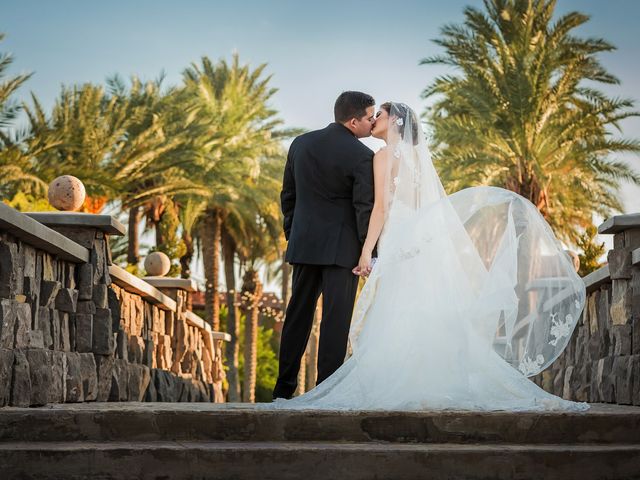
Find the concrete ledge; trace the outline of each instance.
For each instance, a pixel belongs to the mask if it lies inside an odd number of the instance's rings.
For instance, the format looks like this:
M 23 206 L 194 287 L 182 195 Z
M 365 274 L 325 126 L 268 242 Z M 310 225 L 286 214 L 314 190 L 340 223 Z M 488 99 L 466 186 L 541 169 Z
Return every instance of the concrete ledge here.
M 598 233 L 603 234 L 615 234 L 628 229 L 635 228 L 640 229 L 640 213 L 634 213 L 636 214 L 631 214 L 615 216 L 608 219 L 598 227 Z
M 164 277 L 152 276 L 144 277 L 143 280 L 157 288 L 167 288 L 178 289 L 183 290 L 189 292 L 194 292 L 198 291 L 196 282 L 192 279 Z
M 100 215 L 87 213 L 71 212 L 29 212 L 25 214 L 43 224 L 50 227 L 72 227 L 85 228 L 90 227 L 102 230 L 105 234 L 122 236 L 126 234 L 126 229 L 123 224 L 113 217 L 109 215 Z
M 637 249 L 633 251 L 632 252 L 632 263 L 633 265 L 637 265 L 640 264 L 640 248 Z
M 587 292 L 588 293 L 598 289 L 602 285 L 610 282 L 610 275 L 609 266 L 605 265 L 599 269 L 589 274 L 583 278 Z
M 211 333 L 213 340 L 222 340 L 227 342 L 231 340 L 230 334 L 223 332 L 217 332 L 213 331 L 211 327 L 207 322 L 192 311 L 186 311 L 186 319 L 188 324 L 204 330 Z
M 170 310 L 175 312 L 177 308 L 175 301 L 150 284 L 123 269 L 116 265 L 110 265 L 109 272 L 113 282 L 128 292 L 137 294 L 164 310 Z
M 89 261 L 89 250 L 39 222 L 5 204 L 6 203 L 0 202 L 0 228 L 13 236 L 34 247 L 55 255 L 63 260 L 70 261 L 76 263 L 85 263 Z

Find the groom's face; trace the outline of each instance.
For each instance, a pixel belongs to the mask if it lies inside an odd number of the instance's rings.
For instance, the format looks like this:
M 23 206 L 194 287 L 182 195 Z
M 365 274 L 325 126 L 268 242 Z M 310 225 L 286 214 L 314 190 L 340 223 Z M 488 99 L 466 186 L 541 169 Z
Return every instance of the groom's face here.
M 375 110 L 374 106 L 366 108 L 366 114 L 360 118 L 351 120 L 353 128 L 352 130 L 356 137 L 361 138 L 370 136 L 374 125 L 375 125 Z

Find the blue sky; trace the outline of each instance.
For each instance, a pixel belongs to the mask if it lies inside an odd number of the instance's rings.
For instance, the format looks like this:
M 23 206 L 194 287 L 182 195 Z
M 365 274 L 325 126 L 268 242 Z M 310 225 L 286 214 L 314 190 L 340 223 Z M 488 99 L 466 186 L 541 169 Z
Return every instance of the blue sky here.
M 331 121 L 333 100 L 344 89 L 358 89 L 371 93 L 380 102 L 390 99 L 407 102 L 421 112 L 425 104 L 419 95 L 435 76 L 444 72 L 441 67 L 419 66 L 420 59 L 439 52 L 431 41 L 444 23 L 462 21 L 462 11 L 465 5 L 482 6 L 479 0 L 347 1 L 218 1 L 114 0 L 107 2 L 68 0 L 47 1 L 22 0 L 3 2 L 0 28 L 7 36 L 0 49 L 14 53 L 13 73 L 31 71 L 35 74 L 19 92 L 25 99 L 31 90 L 49 107 L 64 83 L 99 82 L 116 72 L 124 76 L 136 74 L 145 79 L 154 79 L 164 70 L 168 84 L 178 83 L 184 68 L 205 54 L 213 59 L 228 58 L 237 50 L 242 61 L 253 64 L 268 63 L 267 72 L 273 75 L 273 85 L 280 89 L 272 101 L 289 127 L 319 128 Z M 622 80 L 622 85 L 603 88 L 611 95 L 640 99 L 640 64 L 638 55 L 640 2 L 633 0 L 558 0 L 558 13 L 576 10 L 592 15 L 592 20 L 577 32 L 584 36 L 602 36 L 617 46 L 618 50 L 601 58 L 605 66 Z M 640 189 L 627 187 L 623 192 L 627 211 L 640 211 Z M 631 119 L 623 123 L 625 136 L 640 138 L 640 119 Z M 640 160 L 634 157 L 626 158 L 640 170 Z

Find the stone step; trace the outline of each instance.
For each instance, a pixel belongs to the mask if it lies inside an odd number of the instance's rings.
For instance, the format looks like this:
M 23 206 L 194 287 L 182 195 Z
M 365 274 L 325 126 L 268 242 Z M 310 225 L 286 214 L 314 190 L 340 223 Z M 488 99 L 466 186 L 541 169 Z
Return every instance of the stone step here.
M 0 409 L 0 443 L 39 441 L 59 442 L 86 441 L 162 441 L 305 442 L 360 442 L 481 444 L 583 444 L 640 445 L 640 408 L 609 405 L 595 405 L 587 413 L 483 412 L 356 412 L 286 411 L 265 410 L 248 405 L 188 403 L 174 404 L 144 403 L 85 403 L 55 405 L 39 408 L 21 408 L 7 407 Z
M 22 443 L 8 442 L 0 444 L 0 468 L 3 478 L 58 479 L 202 479 L 302 479 L 336 479 L 345 480 L 368 479 L 466 479 L 547 479 L 627 479 L 640 478 L 640 445 L 524 444 L 517 445 L 443 444 L 300 442 L 84 442 L 34 442 Z

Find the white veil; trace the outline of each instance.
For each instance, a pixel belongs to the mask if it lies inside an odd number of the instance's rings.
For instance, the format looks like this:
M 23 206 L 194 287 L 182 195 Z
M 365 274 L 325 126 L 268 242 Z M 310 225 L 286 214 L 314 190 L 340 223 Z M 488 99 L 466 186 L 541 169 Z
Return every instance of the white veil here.
M 515 193 L 496 187 L 474 187 L 447 196 L 434 167 L 418 116 L 404 103 L 392 103 L 390 109 L 386 154 L 387 168 L 385 187 L 386 221 L 378 246 L 379 258 L 356 306 L 350 334 L 351 348 L 356 352 L 378 281 L 388 273 L 395 278 L 404 278 L 413 285 L 406 285 L 417 295 L 404 297 L 393 307 L 400 317 L 405 312 L 423 312 L 421 322 L 433 322 L 441 312 L 454 335 L 472 343 L 471 348 L 491 348 L 525 376 L 533 376 L 552 364 L 567 344 L 585 304 L 585 287 L 560 243 L 533 204 Z M 435 289 L 448 297 L 433 299 L 430 295 Z M 431 302 L 438 304 L 432 308 L 424 303 Z

